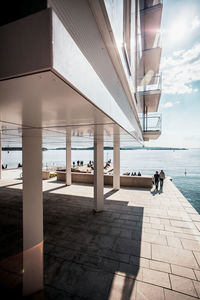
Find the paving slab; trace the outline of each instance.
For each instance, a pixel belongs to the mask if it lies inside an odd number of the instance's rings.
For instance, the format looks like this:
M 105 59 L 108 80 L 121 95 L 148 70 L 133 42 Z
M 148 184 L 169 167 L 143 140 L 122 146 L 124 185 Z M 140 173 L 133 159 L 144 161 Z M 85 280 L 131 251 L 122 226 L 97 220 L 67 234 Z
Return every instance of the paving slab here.
M 142 276 L 143 281 L 149 283 L 159 286 L 168 288 L 172 288 L 171 287 L 169 279 L 169 275 L 166 273 L 154 270 L 144 268 L 143 271 L 143 278 Z
M 160 271 L 170 273 L 170 271 L 171 273 L 170 264 L 162 262 L 151 260 L 150 261 L 150 269 L 152 269 Z
M 192 269 L 183 267 L 182 266 L 172 265 L 171 264 L 171 269 L 173 274 L 188 278 L 192 279 L 196 279 L 194 272 Z
M 199 298 L 200 298 L 200 282 L 196 281 L 193 281 L 193 283 L 195 287 L 195 289 L 197 293 Z
M 190 268 L 194 268 L 198 269 L 198 265 L 192 252 L 193 251 L 188 250 L 184 250 L 179 248 L 175 248 L 157 245 L 153 243 L 152 248 L 152 259 L 160 261 L 178 265 L 183 266 Z
M 181 239 L 181 241 L 183 245 L 184 249 L 199 251 L 200 251 L 200 241 L 190 240 L 185 239 Z
M 170 279 L 172 287 L 172 291 L 173 290 L 187 294 L 191 296 L 197 297 L 197 293 L 194 287 L 192 280 L 182 277 L 170 274 Z
M 105 187 L 104 213 L 93 214 L 93 187 L 89 185 L 82 185 L 74 184 L 68 187 L 54 179 L 43 181 L 44 215 L 44 288 L 45 299 L 82 299 L 101 300 L 105 299 L 160 300 L 190 300 L 199 298 L 200 280 L 200 233 L 198 228 L 199 222 L 199 215 L 192 207 L 170 180 L 166 180 L 163 193 L 153 195 L 149 189 L 123 188 L 116 192 L 110 187 Z M 0 181 L 0 239 L 4 247 L 0 247 L 0 283 L 12 287 L 14 291 L 20 291 L 22 284 L 22 260 L 14 263 L 12 258 L 9 262 L 8 257 L 13 258 L 23 251 L 22 228 L 22 185 L 20 179 L 15 179 L 11 176 Z
M 200 266 L 200 252 L 194 251 L 193 252 L 194 254 L 199 266 Z
M 171 299 L 176 300 L 195 300 L 198 298 L 190 296 L 189 296 L 182 293 L 177 292 L 170 290 L 164 289 L 165 300 L 173 300 Z
M 167 242 L 169 247 L 179 248 L 183 249 L 183 247 L 180 239 L 175 237 L 167 236 Z
M 163 288 L 157 286 L 142 282 L 137 282 L 136 285 L 136 300 L 145 300 L 149 299 L 158 300 L 164 300 L 164 292 Z
M 200 271 L 196 270 L 194 270 L 197 280 L 200 281 Z

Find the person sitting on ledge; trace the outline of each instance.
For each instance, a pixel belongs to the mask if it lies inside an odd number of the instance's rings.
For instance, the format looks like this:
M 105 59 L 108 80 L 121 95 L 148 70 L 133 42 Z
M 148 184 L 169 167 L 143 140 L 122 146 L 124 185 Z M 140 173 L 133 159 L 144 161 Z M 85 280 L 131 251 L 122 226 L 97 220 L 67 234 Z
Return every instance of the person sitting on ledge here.
M 19 163 L 18 166 L 18 168 L 22 167 L 21 163 Z
M 138 173 L 138 176 L 141 176 L 140 170 Z
M 2 169 L 5 169 L 4 165 L 2 163 Z

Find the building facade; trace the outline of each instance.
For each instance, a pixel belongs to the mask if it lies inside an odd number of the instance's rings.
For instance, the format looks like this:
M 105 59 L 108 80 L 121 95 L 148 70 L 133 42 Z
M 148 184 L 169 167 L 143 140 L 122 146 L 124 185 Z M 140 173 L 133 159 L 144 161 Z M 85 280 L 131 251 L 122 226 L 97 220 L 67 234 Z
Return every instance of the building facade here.
M 162 0 L 42 0 L 32 1 L 14 3 L 6 2 L 7 7 L 2 11 L 0 33 L 0 112 L 1 146 L 9 144 L 14 145 L 22 143 L 23 155 L 23 214 L 24 272 L 23 291 L 24 295 L 29 295 L 43 288 L 43 217 L 42 190 L 42 143 L 51 144 L 52 140 L 60 140 L 66 143 L 66 185 L 71 185 L 71 143 L 78 139 L 94 143 L 94 162 L 95 166 L 94 195 L 94 210 L 99 211 L 103 210 L 104 197 L 103 192 L 103 151 L 104 143 L 111 143 L 114 147 L 114 164 L 113 189 L 120 189 L 120 145 L 133 142 L 141 144 L 145 141 L 159 137 L 161 130 L 161 118 L 157 113 L 161 92 L 161 77 L 159 70 L 161 52 L 160 37 L 160 32 L 162 9 Z M 10 5 L 14 6 L 11 13 Z

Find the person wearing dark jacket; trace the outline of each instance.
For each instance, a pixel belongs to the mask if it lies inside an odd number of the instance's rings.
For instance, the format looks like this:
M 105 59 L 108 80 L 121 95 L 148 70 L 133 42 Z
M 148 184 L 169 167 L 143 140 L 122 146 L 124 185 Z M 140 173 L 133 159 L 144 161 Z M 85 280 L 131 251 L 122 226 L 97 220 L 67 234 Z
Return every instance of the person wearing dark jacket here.
M 158 190 L 159 179 L 160 177 L 158 171 L 156 171 L 156 173 L 154 175 L 154 181 L 156 189 L 157 192 Z
M 163 183 L 165 178 L 165 174 L 163 170 L 162 169 L 159 175 L 160 181 L 160 190 L 164 189 L 163 188 Z

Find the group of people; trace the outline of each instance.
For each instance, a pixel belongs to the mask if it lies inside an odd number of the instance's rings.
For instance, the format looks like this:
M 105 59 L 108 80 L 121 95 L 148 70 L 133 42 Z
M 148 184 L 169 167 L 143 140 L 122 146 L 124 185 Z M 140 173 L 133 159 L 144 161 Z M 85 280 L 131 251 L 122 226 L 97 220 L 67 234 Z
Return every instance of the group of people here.
M 7 169 L 8 167 L 7 163 L 5 166 L 2 164 L 2 169 Z
M 134 174 L 132 171 L 131 176 L 141 176 L 140 170 L 137 175 L 135 171 Z
M 158 191 L 158 186 L 160 182 L 160 190 L 164 189 L 163 188 L 163 185 L 165 177 L 165 174 L 163 170 L 162 171 L 161 169 L 160 174 L 157 170 L 153 177 L 153 184 L 155 184 L 155 190 Z
M 79 161 L 78 159 L 77 164 L 77 166 L 83 166 L 84 162 L 83 161 Z M 73 162 L 73 166 L 74 168 L 76 164 L 74 160 Z

